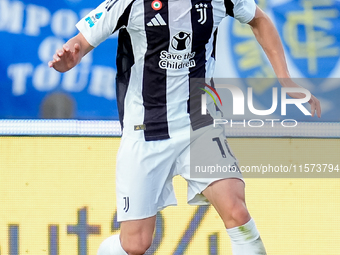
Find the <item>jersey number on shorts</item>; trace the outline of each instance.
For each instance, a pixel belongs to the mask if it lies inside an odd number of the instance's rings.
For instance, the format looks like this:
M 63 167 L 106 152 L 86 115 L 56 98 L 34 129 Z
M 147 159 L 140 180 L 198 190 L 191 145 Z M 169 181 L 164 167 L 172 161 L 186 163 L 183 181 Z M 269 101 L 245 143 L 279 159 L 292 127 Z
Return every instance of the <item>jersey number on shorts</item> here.
M 214 137 L 216 138 L 212 138 L 212 141 L 216 142 L 220 150 L 221 154 L 223 158 L 226 158 L 226 155 L 222 145 L 221 141 L 219 137 Z
M 222 143 L 219 137 L 216 137 L 211 140 L 215 142 L 216 142 L 220 150 L 221 154 L 223 158 L 226 158 L 226 155 L 222 145 Z M 226 138 L 224 141 L 224 142 L 230 156 L 233 157 L 236 161 L 236 158 L 230 149 Z

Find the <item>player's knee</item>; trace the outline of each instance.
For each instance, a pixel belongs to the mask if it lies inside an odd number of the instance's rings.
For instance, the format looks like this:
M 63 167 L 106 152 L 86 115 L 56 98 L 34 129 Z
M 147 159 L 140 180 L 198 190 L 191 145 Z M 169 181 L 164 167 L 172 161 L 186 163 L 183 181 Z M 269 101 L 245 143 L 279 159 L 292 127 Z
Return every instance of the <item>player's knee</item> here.
M 223 211 L 220 211 L 220 214 L 224 223 L 227 228 L 229 228 L 242 225 L 249 221 L 250 217 L 249 213 L 245 204 L 244 200 L 236 198 L 232 200 L 229 200 L 223 207 Z
M 136 236 L 124 238 L 122 241 L 122 248 L 130 255 L 142 255 L 148 250 L 152 243 L 152 237 L 145 235 L 141 234 Z
M 242 225 L 249 221 L 250 216 L 246 206 L 243 202 L 239 201 L 234 204 L 233 205 L 231 208 L 231 217 L 233 220 L 233 221 L 238 223 L 238 225 Z

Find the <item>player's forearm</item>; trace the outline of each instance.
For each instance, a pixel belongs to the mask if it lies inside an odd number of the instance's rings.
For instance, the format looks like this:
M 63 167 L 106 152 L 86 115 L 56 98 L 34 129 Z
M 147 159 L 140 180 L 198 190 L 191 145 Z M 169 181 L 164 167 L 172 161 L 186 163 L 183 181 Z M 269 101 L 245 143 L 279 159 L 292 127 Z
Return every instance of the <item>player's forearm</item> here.
M 67 60 L 66 67 L 67 71 L 71 69 L 75 66 L 80 63 L 81 59 L 89 52 L 94 48 L 87 42 L 87 41 L 81 33 L 78 33 L 77 35 L 70 39 L 66 42 L 67 47 L 69 47 L 70 52 L 73 52 L 73 58 L 69 58 L 65 59 Z
M 69 41 L 65 44 L 69 45 L 71 51 L 75 51 L 74 47 L 77 43 L 79 46 L 79 58 L 80 56 L 79 63 L 82 58 L 83 57 L 94 48 L 88 43 L 84 36 L 80 33 L 79 32 L 76 36 L 68 40 Z
M 289 72 L 287 66 L 283 48 L 279 35 L 274 25 L 268 16 L 258 7 L 256 11 L 255 18 L 249 23 L 257 40 L 265 52 L 273 68 L 275 73 L 278 78 L 290 78 Z
M 81 33 L 79 33 L 79 34 L 72 38 L 65 44 L 64 44 L 62 49 L 60 49 L 56 50 L 56 52 L 53 56 L 53 60 L 48 63 L 49 66 L 60 72 L 64 72 L 68 71 L 78 64 L 81 60 L 89 51 L 93 49 L 93 48 L 87 41 Z

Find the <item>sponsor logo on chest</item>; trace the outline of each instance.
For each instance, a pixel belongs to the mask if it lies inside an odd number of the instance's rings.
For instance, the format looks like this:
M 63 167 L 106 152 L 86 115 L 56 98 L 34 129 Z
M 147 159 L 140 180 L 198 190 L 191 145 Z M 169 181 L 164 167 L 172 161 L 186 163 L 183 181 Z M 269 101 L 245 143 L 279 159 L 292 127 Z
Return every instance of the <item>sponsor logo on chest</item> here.
M 171 48 L 177 53 L 165 51 L 160 52 L 160 59 L 159 64 L 160 68 L 165 69 L 172 69 L 176 70 L 186 68 L 191 68 L 196 66 L 196 62 L 193 58 L 195 57 L 195 52 L 188 52 L 191 48 L 192 37 L 190 33 L 181 31 L 172 37 L 170 44 Z

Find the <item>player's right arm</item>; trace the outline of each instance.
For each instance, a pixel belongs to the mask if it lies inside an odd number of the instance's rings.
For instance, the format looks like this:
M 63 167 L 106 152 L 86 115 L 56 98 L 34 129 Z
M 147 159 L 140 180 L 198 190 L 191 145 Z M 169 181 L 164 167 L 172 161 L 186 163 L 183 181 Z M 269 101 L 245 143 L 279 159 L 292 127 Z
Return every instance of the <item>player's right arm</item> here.
M 250 25 L 253 32 L 257 40 L 263 49 L 271 64 L 279 80 L 280 84 L 284 87 L 297 88 L 302 88 L 292 80 L 289 73 L 284 52 L 282 43 L 276 28 L 273 23 L 267 15 L 258 7 L 256 7 L 255 14 L 254 18 L 248 23 Z M 311 105 L 311 114 L 314 118 L 315 112 L 320 119 L 321 115 L 321 106 L 319 100 L 312 94 L 308 103 Z M 302 93 L 289 93 L 288 95 L 292 97 L 297 99 L 306 97 L 306 95 Z
M 297 85 L 291 78 L 289 73 L 281 40 L 277 31 L 273 23 L 270 19 L 256 4 L 254 0 L 230 0 L 232 4 L 226 5 L 227 14 L 232 16 L 242 23 L 246 23 L 249 24 L 257 40 L 263 49 L 271 64 L 275 73 L 279 80 L 280 84 L 284 87 L 301 88 L 301 86 Z M 311 106 L 311 114 L 313 117 L 316 111 L 318 117 L 321 117 L 321 108 L 319 100 L 312 94 L 309 103 Z M 294 98 L 304 98 L 306 95 L 302 93 L 289 93 L 288 95 Z
M 105 0 L 95 9 L 78 22 L 76 26 L 80 32 L 79 34 L 69 40 L 62 48 L 57 50 L 52 59 L 48 64 L 56 70 L 60 72 L 65 72 L 76 66 L 87 53 L 104 41 L 113 33 L 122 27 L 127 25 L 128 15 L 134 0 L 123 0 L 119 1 L 115 0 Z
M 75 37 L 71 38 L 67 43 L 65 43 L 61 49 L 57 49 L 53 56 L 53 60 L 48 63 L 49 67 L 53 67 L 56 70 L 60 72 L 65 72 L 71 69 L 79 63 L 84 56 L 94 48 L 94 47 L 90 45 L 82 34 L 78 33 Z

